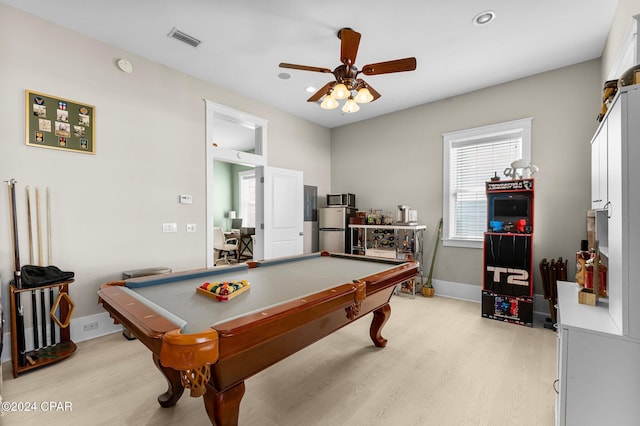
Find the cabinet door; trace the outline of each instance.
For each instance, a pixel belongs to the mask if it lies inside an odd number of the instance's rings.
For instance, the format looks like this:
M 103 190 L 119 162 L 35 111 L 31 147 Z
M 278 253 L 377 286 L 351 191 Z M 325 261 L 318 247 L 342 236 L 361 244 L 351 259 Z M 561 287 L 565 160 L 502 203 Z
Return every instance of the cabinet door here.
M 608 218 L 608 279 L 609 314 L 626 336 L 628 332 L 627 315 L 625 311 L 625 306 L 628 295 L 624 288 L 628 280 L 623 271 L 624 263 L 623 259 L 628 255 L 624 245 L 625 232 L 624 227 L 623 194 L 623 184 L 625 180 L 626 166 L 623 147 L 626 142 L 622 140 L 622 104 L 627 101 L 624 93 L 613 105 L 607 116 L 609 141 L 608 148 L 608 181 L 609 185 L 608 196 L 610 204 L 607 212 Z
M 560 418 L 560 424 L 569 426 L 578 425 L 637 425 L 640 414 L 640 407 L 638 403 L 640 376 L 640 370 L 637 366 L 640 355 L 640 343 L 603 334 L 571 329 L 562 338 L 567 338 L 566 370 L 565 379 L 560 388 L 565 397 L 564 416 Z
M 591 199 L 592 201 L 591 205 L 592 209 L 596 209 L 603 208 L 608 200 L 607 183 L 608 157 L 608 134 L 607 129 L 608 125 L 608 121 L 604 121 L 601 126 L 598 132 L 592 141 L 591 150 Z

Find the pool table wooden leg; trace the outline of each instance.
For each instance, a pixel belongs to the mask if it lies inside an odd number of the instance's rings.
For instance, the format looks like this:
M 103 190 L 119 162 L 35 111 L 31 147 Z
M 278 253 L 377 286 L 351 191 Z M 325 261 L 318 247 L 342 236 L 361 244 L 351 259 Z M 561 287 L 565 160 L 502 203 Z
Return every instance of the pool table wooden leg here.
M 244 381 L 222 392 L 217 391 L 210 383 L 206 384 L 207 389 L 203 397 L 206 410 L 212 425 L 221 426 L 234 426 L 238 424 L 240 402 L 245 392 L 245 386 Z
M 370 329 L 370 336 L 375 346 L 380 347 L 385 347 L 387 343 L 387 339 L 383 338 L 381 335 L 381 331 L 383 327 L 388 320 L 390 316 L 391 312 L 391 308 L 388 302 L 373 312 L 373 317 Z
M 168 385 L 168 390 L 157 398 L 160 405 L 165 408 L 170 407 L 175 405 L 182 395 L 184 391 L 184 387 L 182 384 L 179 371 L 172 368 L 162 366 L 160 362 L 160 358 L 154 354 L 153 359 L 154 363 L 166 378 Z

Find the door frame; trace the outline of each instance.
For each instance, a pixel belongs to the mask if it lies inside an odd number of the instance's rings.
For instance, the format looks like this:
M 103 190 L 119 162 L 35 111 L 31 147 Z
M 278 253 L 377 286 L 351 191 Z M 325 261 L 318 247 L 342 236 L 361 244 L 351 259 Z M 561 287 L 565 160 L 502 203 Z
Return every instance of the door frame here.
M 206 194 L 206 267 L 214 267 L 214 243 L 213 230 L 214 226 L 213 215 L 215 185 L 214 180 L 214 160 L 220 161 L 255 166 L 256 170 L 267 165 L 267 128 L 268 120 L 204 99 L 206 112 L 205 140 L 206 160 L 205 170 L 206 174 L 205 190 Z M 255 153 L 249 153 L 217 146 L 214 142 L 215 128 L 212 120 L 217 117 L 225 119 L 241 126 L 250 128 L 255 131 Z M 263 229 L 259 225 L 263 223 L 264 213 L 263 185 L 256 185 L 256 233 L 254 255 L 260 257 L 264 251 Z

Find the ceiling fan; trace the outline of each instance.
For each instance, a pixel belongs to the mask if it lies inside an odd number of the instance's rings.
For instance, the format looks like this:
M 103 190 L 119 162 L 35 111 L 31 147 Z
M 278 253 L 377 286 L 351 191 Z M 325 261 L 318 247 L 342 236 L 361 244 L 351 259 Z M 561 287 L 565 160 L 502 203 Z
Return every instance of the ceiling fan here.
M 315 102 L 324 97 L 321 107 L 325 109 L 332 109 L 339 106 L 337 99 L 348 99 L 341 110 L 350 113 L 359 110 L 358 103 L 365 103 L 377 100 L 381 95 L 370 86 L 362 79 L 357 77 L 362 73 L 367 76 L 416 70 L 416 58 L 412 57 L 365 65 L 360 71 L 355 65 L 361 34 L 350 28 L 343 28 L 338 31 L 337 35 L 341 42 L 340 60 L 342 64 L 333 70 L 325 68 L 284 63 L 279 64 L 280 68 L 285 68 L 334 74 L 335 80 L 328 83 L 310 97 L 307 102 Z

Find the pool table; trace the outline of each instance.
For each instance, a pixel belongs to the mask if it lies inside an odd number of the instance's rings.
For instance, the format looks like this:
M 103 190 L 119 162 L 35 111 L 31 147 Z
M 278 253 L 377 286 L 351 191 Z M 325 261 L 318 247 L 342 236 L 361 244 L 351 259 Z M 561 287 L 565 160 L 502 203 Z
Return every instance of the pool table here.
M 162 407 L 174 406 L 186 388 L 190 388 L 191 396 L 203 396 L 206 411 L 213 425 L 237 425 L 240 403 L 245 390 L 244 380 L 369 313 L 374 312 L 369 334 L 375 346 L 384 347 L 388 341 L 381 336 L 381 330 L 390 315 L 390 300 L 396 285 L 415 278 L 419 272 L 417 263 L 322 252 L 308 255 L 160 275 L 106 283 L 98 290 L 99 301 L 115 320 L 125 327 L 151 350 L 156 367 L 165 375 L 169 389 L 157 398 Z M 249 284 L 248 290 L 227 301 L 218 301 L 195 291 L 203 283 L 246 280 Z

